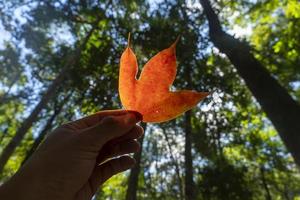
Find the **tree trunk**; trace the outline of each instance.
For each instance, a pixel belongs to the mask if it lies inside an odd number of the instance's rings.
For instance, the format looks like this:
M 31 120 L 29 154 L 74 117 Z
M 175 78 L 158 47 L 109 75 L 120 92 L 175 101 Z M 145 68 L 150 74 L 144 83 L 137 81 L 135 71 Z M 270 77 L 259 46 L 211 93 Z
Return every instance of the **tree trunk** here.
M 35 107 L 29 116 L 25 119 L 16 132 L 14 136 L 7 146 L 4 149 L 0 157 L 0 172 L 1 174 L 3 170 L 5 165 L 10 157 L 13 153 L 14 151 L 21 142 L 27 132 L 32 126 L 34 122 L 36 122 L 40 113 L 47 105 L 50 100 L 55 97 L 56 91 L 59 86 L 61 86 L 66 79 L 72 67 L 80 58 L 82 50 L 86 45 L 90 37 L 96 28 L 96 25 L 92 27 L 92 28 L 87 35 L 82 44 L 76 51 L 73 56 L 70 56 L 70 57 L 67 61 L 65 66 L 64 67 L 52 83 L 48 88 L 37 105 Z
M 300 125 L 299 121 L 300 113 L 300 105 L 290 96 L 285 88 L 281 86 L 278 82 L 254 56 L 251 52 L 251 49 L 248 44 L 235 38 L 223 31 L 220 22 L 209 1 L 210 0 L 200 0 L 200 2 L 208 19 L 209 25 L 209 31 L 210 37 L 215 46 L 228 57 L 237 70 L 240 76 L 245 80 L 246 84 L 265 112 L 273 124 L 288 149 L 294 158 L 296 163 L 300 166 Z
M 177 161 L 177 157 L 176 159 L 174 155 L 173 156 L 172 146 L 171 148 L 171 143 L 170 143 L 168 135 L 164 129 L 162 131 L 164 136 L 167 143 L 168 148 L 171 160 L 175 167 L 175 172 L 177 176 L 177 182 L 179 190 L 179 199 L 181 200 L 185 199 L 184 198 L 182 179 L 180 172 L 180 167 Z
M 134 154 L 134 158 L 136 161 L 136 163 L 134 167 L 130 170 L 130 174 L 128 180 L 128 185 L 126 193 L 126 200 L 137 200 L 137 199 L 138 179 L 140 171 L 141 163 L 141 158 L 143 146 L 144 135 L 139 139 L 138 140 L 141 146 L 141 150 L 138 152 Z M 146 124 L 144 123 L 142 123 L 142 128 L 143 126 L 145 133 L 146 131 Z
M 188 200 L 194 200 L 195 198 L 195 194 L 193 176 L 193 167 L 192 148 L 192 142 L 191 123 L 191 111 L 187 111 L 185 115 L 185 160 L 185 199 Z

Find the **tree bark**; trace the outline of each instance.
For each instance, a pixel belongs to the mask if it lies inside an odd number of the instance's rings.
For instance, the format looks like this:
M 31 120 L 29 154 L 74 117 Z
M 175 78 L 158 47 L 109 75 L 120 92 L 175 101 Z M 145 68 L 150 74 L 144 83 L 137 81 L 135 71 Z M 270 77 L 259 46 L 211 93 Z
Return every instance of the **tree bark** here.
M 130 174 L 128 180 L 128 185 L 126 193 L 126 200 L 137 200 L 137 199 L 138 179 L 140 171 L 141 165 L 141 158 L 143 146 L 144 134 L 142 137 L 138 139 L 139 142 L 141 146 L 141 150 L 138 152 L 134 154 L 134 158 L 136 161 L 136 163 L 134 167 L 130 170 Z M 146 131 L 146 124 L 144 123 L 142 123 L 142 128 L 143 126 L 145 133 Z
M 32 126 L 34 122 L 36 122 L 40 113 L 47 105 L 50 100 L 55 97 L 56 91 L 58 87 L 62 85 L 65 81 L 73 65 L 80 59 L 81 53 L 83 49 L 86 45 L 90 37 L 96 28 L 97 22 L 88 33 L 82 44 L 75 52 L 67 61 L 65 66 L 64 67 L 48 88 L 37 105 L 35 107 L 28 117 L 25 119 L 16 132 L 13 138 L 12 139 L 4 149 L 0 157 L 0 172 L 1 174 L 8 160 L 13 153 L 14 151 L 21 142 L 27 132 Z
M 185 199 L 188 200 L 194 200 L 195 198 L 195 194 L 193 176 L 193 167 L 192 148 L 192 142 L 191 123 L 191 111 L 187 111 L 185 115 Z
M 211 5 L 209 0 L 199 0 L 203 8 L 209 23 L 209 31 L 210 37 L 215 46 L 223 53 L 226 54 L 229 59 L 236 69 L 240 76 L 244 79 L 246 84 L 265 112 L 273 124 L 288 149 L 294 158 L 296 163 L 300 166 L 300 125 L 299 121 L 300 115 L 300 105 L 290 96 L 285 88 L 281 86 L 278 82 L 254 56 L 249 45 L 245 42 L 239 40 L 223 31 L 219 20 Z
M 175 172 L 177 176 L 177 182 L 179 190 L 179 199 L 181 200 L 185 199 L 184 198 L 182 179 L 180 172 L 180 167 L 177 161 L 177 157 L 176 159 L 174 155 L 173 155 L 171 143 L 170 143 L 168 135 L 164 129 L 162 131 L 164 136 L 167 143 L 168 148 L 170 156 L 170 158 L 175 167 Z

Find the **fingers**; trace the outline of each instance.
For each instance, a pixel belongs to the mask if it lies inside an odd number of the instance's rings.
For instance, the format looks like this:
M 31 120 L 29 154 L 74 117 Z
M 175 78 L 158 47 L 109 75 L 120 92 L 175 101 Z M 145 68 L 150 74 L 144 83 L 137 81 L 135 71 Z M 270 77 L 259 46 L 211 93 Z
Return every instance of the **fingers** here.
M 132 113 L 140 120 L 142 120 L 142 115 L 139 113 L 135 111 L 121 110 L 109 110 L 105 111 L 102 111 L 75 121 L 69 123 L 66 125 L 74 127 L 78 129 L 84 129 L 93 126 L 97 124 L 104 118 L 110 116 L 118 116 L 125 115 L 128 113 Z
M 101 165 L 96 167 L 93 172 L 89 180 L 92 192 L 94 194 L 99 186 L 103 183 L 108 179 L 114 175 L 118 173 L 122 172 L 133 167 L 135 163 L 135 160 L 132 158 L 128 156 L 124 156 L 114 159 L 111 160 Z
M 142 127 L 137 125 L 135 126 L 127 133 L 123 135 L 108 142 L 106 146 L 113 146 L 123 141 L 133 139 L 137 139 L 141 137 L 144 133 L 144 131 Z
M 114 139 L 105 144 L 99 153 L 98 157 L 97 158 L 97 163 L 100 163 L 106 160 L 106 159 L 126 154 L 137 152 L 140 148 L 140 144 L 134 140 L 139 138 L 143 135 L 144 131 L 142 127 L 135 125 L 129 132 L 122 136 Z
M 97 159 L 97 163 L 101 163 L 105 161 L 107 159 L 119 156 L 126 154 L 134 153 L 139 151 L 141 147 L 140 146 L 140 145 L 136 140 L 132 139 L 130 140 L 126 140 L 119 143 L 113 146 L 109 146 L 106 148 L 101 149 L 101 151 L 98 156 Z
M 102 119 L 99 123 L 91 127 L 84 129 L 80 132 L 78 136 L 81 144 L 85 145 L 86 146 L 96 147 L 95 151 L 96 150 L 100 150 L 103 145 L 109 141 L 113 139 L 121 137 L 123 135 L 128 132 L 133 128 L 137 125 L 136 124 L 139 120 L 136 116 L 136 115 L 131 112 L 127 112 L 125 115 L 113 116 L 106 117 Z

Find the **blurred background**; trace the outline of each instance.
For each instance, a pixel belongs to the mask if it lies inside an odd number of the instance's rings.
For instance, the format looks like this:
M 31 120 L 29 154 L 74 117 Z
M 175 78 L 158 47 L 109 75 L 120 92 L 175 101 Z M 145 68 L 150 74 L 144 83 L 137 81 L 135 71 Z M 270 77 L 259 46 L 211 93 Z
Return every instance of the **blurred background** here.
M 118 73 L 120 56 L 127 44 L 127 34 L 131 32 L 131 45 L 137 55 L 140 69 L 153 55 L 172 44 L 180 34 L 180 40 L 177 47 L 178 74 L 171 90 L 190 89 L 201 91 L 213 91 L 212 95 L 192 110 L 177 118 L 168 122 L 157 124 L 143 124 L 146 134 L 140 139 L 142 151 L 134 155 L 137 161 L 136 167 L 111 179 L 100 188 L 93 199 L 160 200 L 188 200 L 203 199 L 213 200 L 240 199 L 293 200 L 300 199 L 300 174 L 296 163 L 300 164 L 300 40 L 300 4 L 298 0 L 199 0 L 147 0 L 127 1 L 115 0 L 51 0 L 47 1 L 29 0 L 0 0 L 0 182 L 4 182 L 16 172 L 31 155 L 49 132 L 61 124 L 104 109 L 122 109 L 118 94 Z

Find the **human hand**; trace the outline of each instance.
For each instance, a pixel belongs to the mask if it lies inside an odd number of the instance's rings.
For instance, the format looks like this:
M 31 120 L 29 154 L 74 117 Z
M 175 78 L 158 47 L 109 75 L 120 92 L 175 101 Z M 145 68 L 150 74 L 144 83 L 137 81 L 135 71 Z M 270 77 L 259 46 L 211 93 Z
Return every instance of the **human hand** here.
M 135 139 L 139 138 L 143 133 L 143 129 L 135 124 L 142 119 L 140 114 L 136 112 L 121 110 L 115 111 L 104 111 L 61 126 L 54 130 L 38 149 L 19 171 L 5 184 L 0 189 L 0 199 L 29 200 L 41 199 L 46 200 L 50 199 L 63 200 L 90 200 L 99 186 L 112 176 L 118 173 L 126 170 L 134 166 L 136 160 L 123 154 L 136 152 L 140 149 L 140 145 Z M 113 158 L 117 156 L 121 157 Z M 108 159 L 112 159 L 105 162 Z

